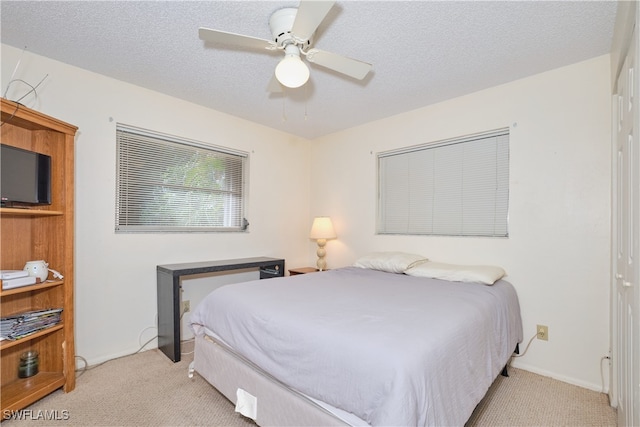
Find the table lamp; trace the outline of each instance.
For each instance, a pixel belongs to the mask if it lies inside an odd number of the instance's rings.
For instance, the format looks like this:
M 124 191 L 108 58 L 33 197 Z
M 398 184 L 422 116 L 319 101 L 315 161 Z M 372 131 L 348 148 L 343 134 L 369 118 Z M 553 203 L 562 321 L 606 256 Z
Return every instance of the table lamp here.
M 326 252 L 325 247 L 327 239 L 333 239 L 337 237 L 330 218 L 328 217 L 316 217 L 314 219 L 310 234 L 310 238 L 316 240 L 318 246 L 317 253 L 318 259 L 316 264 L 318 269 L 322 271 L 326 269 L 326 262 L 325 258 Z

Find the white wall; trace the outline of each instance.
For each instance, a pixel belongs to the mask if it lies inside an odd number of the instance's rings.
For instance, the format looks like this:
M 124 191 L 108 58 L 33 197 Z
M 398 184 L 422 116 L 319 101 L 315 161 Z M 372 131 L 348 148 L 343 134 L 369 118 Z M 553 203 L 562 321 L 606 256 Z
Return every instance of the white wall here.
M 311 194 L 311 214 L 332 216 L 338 238 L 327 243 L 327 263 L 333 268 L 350 264 L 361 254 L 375 250 L 400 250 L 419 253 L 437 261 L 503 265 L 518 292 L 523 315 L 525 343 L 536 333 L 535 324 L 549 325 L 549 342 L 535 340 L 526 355 L 514 362 L 516 366 L 597 390 L 601 389 L 600 358 L 609 352 L 610 146 L 610 78 L 609 56 L 604 56 L 337 133 L 314 141 L 312 145 L 312 178 Z M 510 127 L 510 183 L 509 238 L 458 238 L 415 236 L 383 236 L 375 234 L 376 208 L 376 152 L 480 132 L 503 127 Z
M 161 264 L 261 256 L 283 257 L 289 267 L 308 264 L 309 197 L 310 142 L 305 140 L 227 115 L 26 52 L 15 77 L 35 85 L 46 74 L 50 74 L 38 91 L 38 98 L 28 97 L 21 101 L 27 106 L 78 126 L 79 130 L 76 140 L 76 281 L 76 352 L 91 364 L 136 351 L 140 344 L 154 335 L 156 330 L 146 328 L 156 324 L 156 265 Z M 117 122 L 250 152 L 250 203 L 247 216 L 251 224 L 249 233 L 140 234 L 115 234 L 115 127 Z M 2 44 L 1 59 L 3 93 L 22 51 Z M 27 91 L 27 85 L 13 84 L 6 97 L 16 99 Z

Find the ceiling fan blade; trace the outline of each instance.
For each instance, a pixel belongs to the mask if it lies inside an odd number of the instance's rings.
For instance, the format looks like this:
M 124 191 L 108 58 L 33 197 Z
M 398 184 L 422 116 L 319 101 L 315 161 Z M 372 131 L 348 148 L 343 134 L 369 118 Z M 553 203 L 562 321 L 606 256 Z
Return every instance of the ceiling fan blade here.
M 271 93 L 279 93 L 283 92 L 283 88 L 281 84 L 279 82 L 274 74 L 269 82 L 267 87 L 267 91 Z
M 335 3 L 335 1 L 301 0 L 298 8 L 293 26 L 291 30 L 291 34 L 296 41 L 300 43 L 306 42 L 313 34 Z
M 207 42 L 238 46 L 258 49 L 275 50 L 276 46 L 275 43 L 269 40 L 243 35 L 211 29 L 201 27 L 199 30 L 199 38 Z
M 313 48 L 307 52 L 307 60 L 311 62 L 338 72 L 359 80 L 363 80 L 372 68 L 372 64 L 357 60 L 333 53 Z

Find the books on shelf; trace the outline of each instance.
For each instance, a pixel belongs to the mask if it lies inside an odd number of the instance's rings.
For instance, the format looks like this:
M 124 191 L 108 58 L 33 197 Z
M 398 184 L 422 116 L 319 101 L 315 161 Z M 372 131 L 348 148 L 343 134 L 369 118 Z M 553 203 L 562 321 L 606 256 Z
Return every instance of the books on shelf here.
M 53 309 L 37 310 L 20 313 L 10 316 L 0 318 L 0 335 L 3 339 L 14 340 L 19 339 L 60 323 L 62 308 L 51 308 Z
M 27 275 L 25 276 L 6 279 L 2 278 L 2 289 L 5 290 L 11 289 L 19 287 L 31 285 L 36 283 L 36 277 Z

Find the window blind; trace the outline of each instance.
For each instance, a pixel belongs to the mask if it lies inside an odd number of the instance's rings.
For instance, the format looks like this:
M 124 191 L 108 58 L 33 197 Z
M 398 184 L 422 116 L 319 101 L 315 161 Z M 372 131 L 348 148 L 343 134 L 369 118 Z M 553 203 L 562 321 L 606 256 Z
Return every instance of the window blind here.
M 509 129 L 501 130 L 406 148 L 378 154 L 378 210 L 377 233 L 382 234 L 423 234 L 432 235 L 508 237 L 509 155 Z
M 188 140 L 118 124 L 116 129 L 117 151 L 116 198 L 116 232 L 173 231 L 239 231 L 246 228 L 245 212 L 247 154 L 217 147 L 213 147 Z

